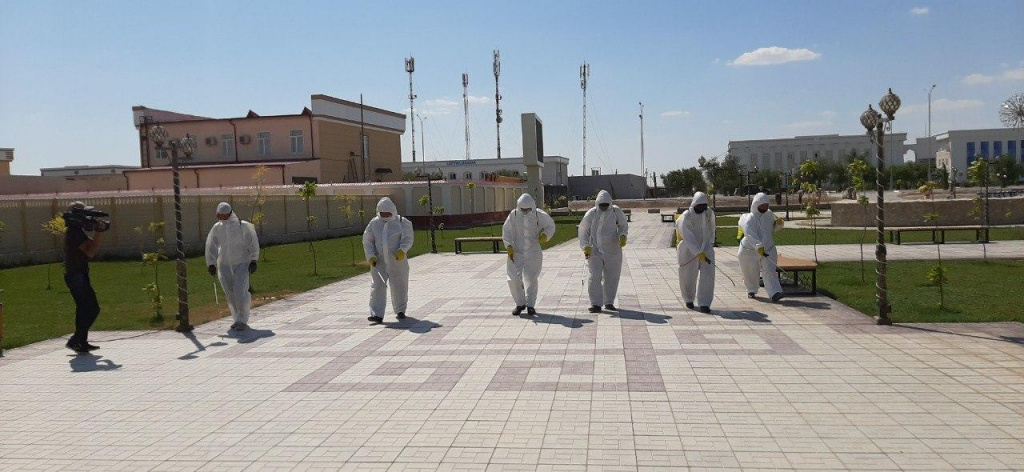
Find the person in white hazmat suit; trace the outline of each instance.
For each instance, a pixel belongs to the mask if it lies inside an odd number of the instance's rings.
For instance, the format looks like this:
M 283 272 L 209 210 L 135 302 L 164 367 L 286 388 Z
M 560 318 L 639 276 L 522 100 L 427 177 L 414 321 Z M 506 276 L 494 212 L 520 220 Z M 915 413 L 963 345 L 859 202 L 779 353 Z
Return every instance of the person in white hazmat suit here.
M 249 222 L 241 220 L 233 212 L 230 204 L 223 202 L 218 205 L 216 212 L 219 221 L 214 224 L 207 237 L 205 257 L 209 273 L 218 278 L 225 294 L 225 298 L 233 319 L 231 330 L 242 331 L 247 329 L 251 309 L 250 274 L 256 272 L 260 248 L 257 234 L 254 225 Z
M 769 209 L 770 197 L 763 193 L 759 193 L 753 198 L 749 213 L 742 214 L 739 220 L 739 230 L 743 233 L 738 254 L 740 267 L 748 297 L 754 298 L 759 288 L 759 277 L 763 280 L 765 289 L 773 302 L 777 302 L 782 298 L 783 294 L 778 274 L 776 270 L 778 258 L 773 234 L 784 227 L 784 218 L 778 217 Z
M 579 243 L 588 262 L 589 276 L 588 292 L 591 305 L 588 312 L 600 313 L 602 305 L 609 310 L 617 310 L 614 303 L 617 292 L 623 261 L 623 248 L 627 243 L 628 225 L 626 216 L 618 206 L 612 204 L 611 194 L 602 189 L 598 194 L 595 206 L 587 211 L 579 225 L 578 234 Z
M 512 315 L 519 316 L 525 309 L 529 315 L 536 315 L 535 305 L 537 297 L 539 278 L 542 267 L 543 256 L 541 243 L 548 241 L 555 233 L 555 222 L 545 211 L 537 209 L 534 199 L 529 194 L 523 193 L 517 202 L 517 207 L 511 211 L 503 225 L 502 236 L 508 253 L 507 268 L 507 279 L 511 294 L 516 305 Z
M 365 255 L 371 266 L 371 293 L 369 305 L 370 311 L 369 321 L 382 324 L 386 301 L 386 290 L 389 284 L 393 309 L 400 320 L 405 318 L 408 300 L 409 266 L 407 255 L 414 242 L 414 232 L 412 224 L 409 220 L 397 214 L 397 207 L 388 197 L 384 197 L 377 204 L 378 215 L 369 222 L 363 234 L 363 244 Z
M 678 270 L 680 288 L 686 307 L 692 309 L 696 303 L 702 313 L 710 313 L 710 305 L 713 299 L 715 278 L 714 257 L 714 246 L 716 226 L 714 211 L 708 208 L 708 198 L 704 192 L 696 192 L 689 207 L 676 222 L 676 229 L 680 240 L 677 246 Z

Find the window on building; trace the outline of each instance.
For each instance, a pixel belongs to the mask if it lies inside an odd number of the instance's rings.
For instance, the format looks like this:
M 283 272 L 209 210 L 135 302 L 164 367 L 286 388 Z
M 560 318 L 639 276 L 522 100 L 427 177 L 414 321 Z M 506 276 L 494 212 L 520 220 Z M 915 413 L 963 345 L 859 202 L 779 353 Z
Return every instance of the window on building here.
M 473 176 L 472 177 L 472 172 L 468 172 L 468 171 L 464 173 L 464 178 L 467 180 L 472 180 Z
M 233 159 L 235 155 L 235 148 L 234 135 L 230 134 L 221 135 L 222 153 L 222 157 L 226 158 Z
M 453 172 L 451 173 L 449 173 L 449 180 L 457 180 L 457 174 Z
M 806 161 L 807 159 L 808 154 L 807 151 L 800 151 L 800 160 L 802 161 Z
M 834 157 L 833 150 L 830 149 L 825 151 L 825 159 L 829 161 L 833 161 L 834 159 Z
M 975 143 L 973 142 L 966 142 L 966 150 L 967 156 L 966 163 L 969 165 L 973 163 L 976 154 Z
M 289 134 L 290 136 L 290 152 L 293 154 L 298 154 L 303 152 L 303 130 L 291 130 Z
M 1012 140 L 1008 140 L 1010 141 L 1007 141 L 1007 154 L 1008 154 L 1014 158 L 1017 158 L 1016 145 L 1016 141 Z
M 270 132 L 257 132 L 258 146 L 258 151 L 260 155 L 269 155 L 271 152 L 271 136 Z
M 993 157 L 997 158 L 1003 154 L 1002 151 L 1002 141 L 994 141 L 993 144 Z
M 770 162 L 770 154 L 766 152 L 762 154 L 761 167 L 767 167 L 769 162 Z M 757 163 L 755 162 L 754 166 L 757 166 Z
M 481 171 L 480 174 L 480 178 L 481 180 L 486 179 L 487 173 L 483 171 Z
M 989 142 L 981 142 L 980 145 L 980 153 L 982 157 L 990 157 L 989 150 Z

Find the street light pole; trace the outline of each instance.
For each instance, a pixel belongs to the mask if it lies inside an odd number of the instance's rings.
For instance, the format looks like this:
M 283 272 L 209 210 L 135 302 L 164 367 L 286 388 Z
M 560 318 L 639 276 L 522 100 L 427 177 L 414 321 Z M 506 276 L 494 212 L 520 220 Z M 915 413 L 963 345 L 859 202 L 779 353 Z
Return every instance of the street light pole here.
M 790 221 L 789 195 L 790 191 L 790 187 L 792 180 L 792 172 L 791 170 L 784 173 L 785 183 L 785 197 L 786 211 L 785 220 Z
M 931 95 L 936 86 L 934 83 L 929 90 L 928 95 L 928 146 L 929 152 L 928 156 L 929 168 L 929 182 L 931 179 L 931 175 L 937 168 L 937 161 L 933 167 L 935 159 L 932 147 L 933 138 L 932 140 L 931 119 Z
M 435 236 L 434 209 L 432 202 L 432 175 L 428 172 L 427 177 L 428 189 L 429 227 L 431 250 L 432 255 L 437 253 Z
M 900 106 L 900 99 L 890 90 L 880 101 L 879 106 L 886 115 L 885 119 L 870 106 L 861 116 L 860 121 L 876 144 L 877 154 L 876 177 L 877 203 L 876 264 L 876 289 L 878 324 L 883 325 L 891 325 L 893 321 L 888 317 L 891 307 L 888 302 L 887 277 L 887 254 L 884 236 L 885 227 L 884 222 L 884 135 L 886 126 L 890 126 L 896 112 Z
M 158 151 L 164 151 L 165 143 L 169 146 L 173 185 L 175 222 L 176 266 L 178 297 L 178 317 L 179 324 L 175 331 L 186 333 L 194 330 L 189 320 L 189 312 L 187 278 L 187 266 L 185 260 L 182 214 L 181 206 L 179 148 L 185 155 L 185 159 L 190 160 L 197 147 L 194 138 L 187 134 L 185 138 L 181 140 L 175 139 L 168 142 L 168 131 L 158 124 L 150 133 L 156 145 Z

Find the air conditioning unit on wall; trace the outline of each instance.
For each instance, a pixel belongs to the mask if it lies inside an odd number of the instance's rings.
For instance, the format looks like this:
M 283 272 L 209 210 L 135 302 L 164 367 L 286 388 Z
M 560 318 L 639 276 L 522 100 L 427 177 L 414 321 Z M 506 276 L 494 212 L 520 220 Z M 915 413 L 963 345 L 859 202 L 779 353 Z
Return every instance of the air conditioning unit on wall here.
M 251 137 L 248 135 L 241 135 L 239 138 L 239 143 L 245 145 L 245 144 L 249 144 L 251 141 Z
M 208 146 L 213 146 L 217 144 L 217 138 L 212 136 L 210 137 L 205 138 L 205 144 Z

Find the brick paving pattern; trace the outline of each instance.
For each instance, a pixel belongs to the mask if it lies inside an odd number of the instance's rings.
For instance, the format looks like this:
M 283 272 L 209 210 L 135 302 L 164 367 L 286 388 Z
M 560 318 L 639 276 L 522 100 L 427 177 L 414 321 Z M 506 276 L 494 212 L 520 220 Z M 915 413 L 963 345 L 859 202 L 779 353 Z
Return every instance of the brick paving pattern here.
M 360 276 L 254 310 L 254 331 L 240 338 L 226 335 L 227 319 L 202 326 L 189 338 L 170 332 L 106 332 L 94 336 L 102 348 L 95 356 L 71 356 L 58 339 L 7 352 L 0 362 L 0 470 L 39 469 L 108 470 L 495 470 L 774 469 L 1005 470 L 1024 469 L 1024 327 L 1018 323 L 875 326 L 869 318 L 825 297 L 792 297 L 777 305 L 750 299 L 720 273 L 712 315 L 686 310 L 679 295 L 670 225 L 658 223 L 658 215 L 635 214 L 622 278 L 618 313 L 587 314 L 582 257 L 574 241 L 546 252 L 536 318 L 512 316 L 502 255 L 430 255 L 413 258 L 409 318 L 372 327 L 366 322 L 369 275 Z M 735 258 L 727 248 L 718 253 L 719 268 L 739 283 Z M 1006 243 L 992 243 L 990 253 Z

